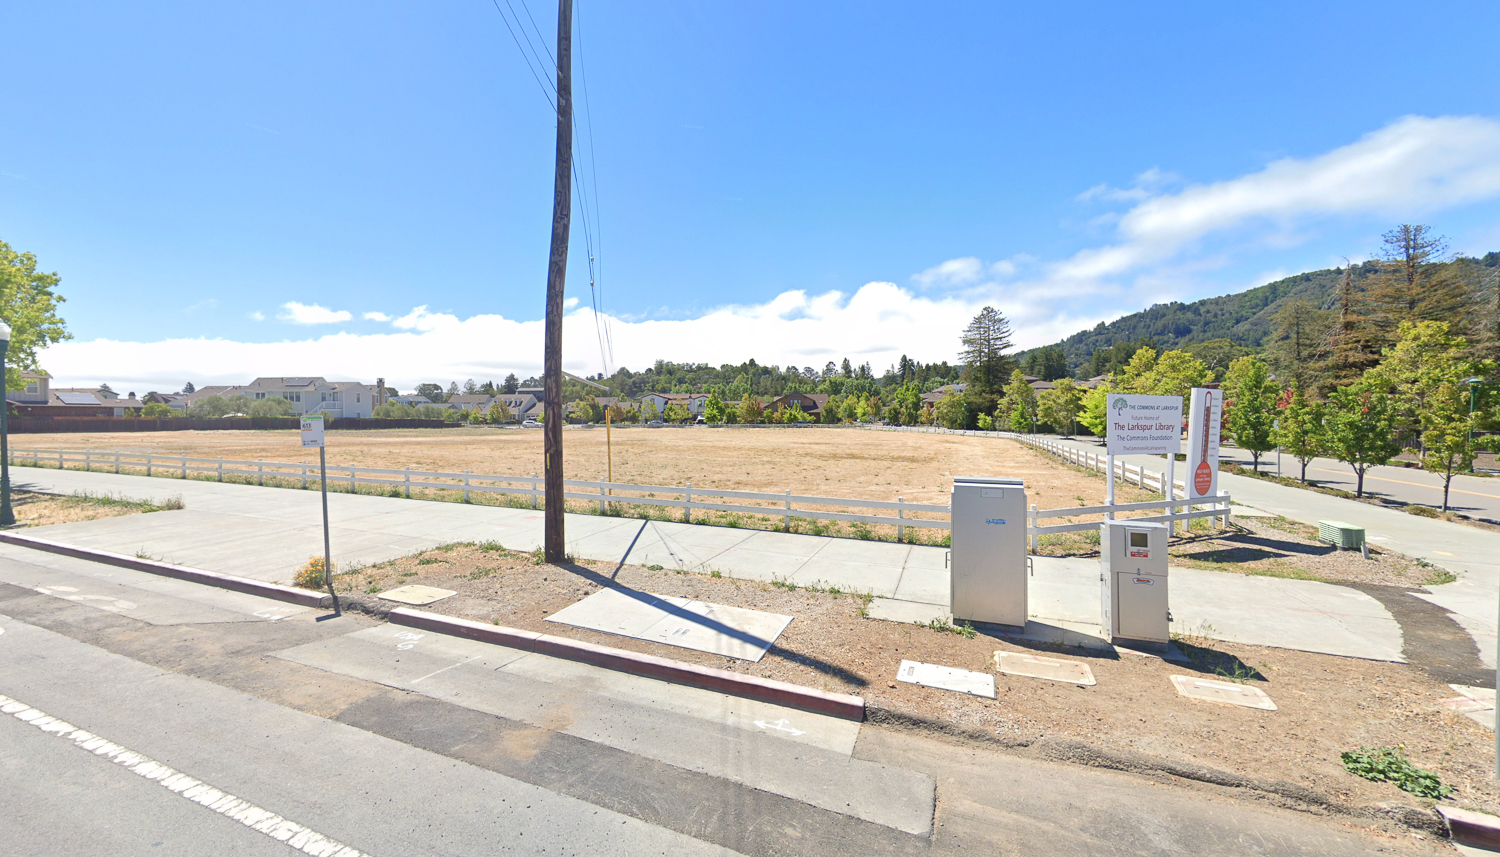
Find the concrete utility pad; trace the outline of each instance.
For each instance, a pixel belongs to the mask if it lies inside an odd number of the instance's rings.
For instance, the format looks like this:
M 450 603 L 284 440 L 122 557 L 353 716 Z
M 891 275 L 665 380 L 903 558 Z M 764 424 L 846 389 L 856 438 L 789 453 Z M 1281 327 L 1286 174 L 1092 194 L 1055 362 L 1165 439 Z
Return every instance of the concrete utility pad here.
M 1496 724 L 1495 708 L 1496 702 L 1496 693 L 1494 689 L 1451 684 L 1449 686 L 1461 695 L 1457 697 L 1440 701 L 1439 706 L 1463 714 L 1488 729 L 1494 731 Z
M 759 661 L 791 621 L 793 617 L 675 597 L 661 596 L 628 590 L 604 589 L 548 617 L 548 621 L 751 661 Z
M 1278 710 L 1276 704 L 1262 691 L 1257 688 L 1234 683 L 1214 681 L 1178 675 L 1174 675 L 1170 678 L 1180 694 L 1189 698 L 1272 711 Z
M 938 665 L 903 660 L 898 671 L 898 680 L 930 687 L 958 692 L 992 699 L 996 698 L 994 675 Z
M 1087 686 L 1095 685 L 1096 681 L 1088 664 L 1078 661 L 1040 657 L 1027 654 L 996 651 L 994 657 L 997 668 L 1003 673 Z
M 378 598 L 416 606 L 428 605 L 456 594 L 456 591 L 416 584 L 409 584 L 378 594 Z

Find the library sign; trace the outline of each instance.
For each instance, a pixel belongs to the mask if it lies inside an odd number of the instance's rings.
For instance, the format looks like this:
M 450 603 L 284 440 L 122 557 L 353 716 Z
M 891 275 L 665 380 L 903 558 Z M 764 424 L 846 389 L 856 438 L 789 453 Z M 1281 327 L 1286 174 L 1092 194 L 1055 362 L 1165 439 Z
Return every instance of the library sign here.
M 1107 397 L 1107 451 L 1109 455 L 1151 454 L 1174 455 L 1180 452 L 1183 400 L 1180 396 L 1133 395 L 1112 393 Z

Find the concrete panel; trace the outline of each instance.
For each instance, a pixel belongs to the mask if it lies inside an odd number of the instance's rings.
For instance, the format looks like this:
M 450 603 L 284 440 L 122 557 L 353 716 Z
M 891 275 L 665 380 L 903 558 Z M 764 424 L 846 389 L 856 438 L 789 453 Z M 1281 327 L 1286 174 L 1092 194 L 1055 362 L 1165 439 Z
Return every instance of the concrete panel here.
M 903 660 L 900 665 L 897 676 L 900 681 L 992 699 L 996 697 L 994 675 L 925 663 Z
M 559 623 L 751 661 L 759 661 L 793 617 L 685 599 L 614 589 L 604 589 L 548 617 L 546 621 Z

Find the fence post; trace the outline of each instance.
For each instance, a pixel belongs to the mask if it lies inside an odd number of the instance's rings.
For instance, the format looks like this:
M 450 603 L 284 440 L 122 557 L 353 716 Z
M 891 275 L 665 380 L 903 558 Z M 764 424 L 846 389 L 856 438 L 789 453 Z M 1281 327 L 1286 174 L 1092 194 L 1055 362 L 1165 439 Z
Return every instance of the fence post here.
M 85 451 L 85 466 L 86 472 L 91 472 L 91 452 Z
M 353 494 L 357 493 L 356 482 L 356 469 L 354 466 L 350 466 L 349 485 L 349 493 Z
M 1219 491 L 1218 498 L 1223 511 L 1222 526 L 1226 529 L 1230 524 L 1230 505 L 1225 491 Z
M 148 477 L 152 476 L 152 455 L 148 452 L 146 456 L 146 474 Z
M 404 488 L 405 498 L 410 499 L 411 495 L 410 478 L 410 466 L 406 466 L 404 476 Z
M 531 498 L 531 506 L 534 511 L 537 507 L 537 497 L 536 492 L 537 488 L 536 484 L 537 474 L 533 472 L 532 476 L 531 487 L 532 491 Z
M 264 486 L 264 474 L 263 459 L 257 459 L 257 485 Z
M 121 455 L 117 452 L 114 456 L 114 470 L 115 474 L 120 474 L 120 465 Z
M 307 482 L 308 478 L 307 467 L 305 460 L 299 464 L 301 464 L 301 486 L 303 490 L 307 490 Z
M 785 508 L 786 512 L 784 521 L 785 531 L 790 533 L 791 519 L 791 510 L 790 489 L 786 489 L 786 493 Z
M 64 452 L 60 450 L 58 452 L 58 466 L 59 470 L 65 469 L 64 456 Z
M 33 467 L 39 467 L 39 449 L 33 449 Z
M 690 512 L 691 514 L 691 482 L 686 482 L 685 494 L 684 519 L 684 523 L 691 523 Z
M 899 523 L 898 522 L 897 528 L 898 542 L 904 542 L 904 525 Z M 898 520 L 904 519 L 904 509 L 898 506 L 897 513 Z M 898 496 L 897 500 L 898 504 L 904 502 L 903 498 Z
M 185 481 L 188 477 L 187 470 L 186 457 L 185 454 L 181 457 L 181 478 Z
M 1039 549 L 1039 536 L 1035 531 L 1038 525 L 1038 518 L 1037 516 L 1038 508 L 1036 504 L 1032 504 L 1028 511 L 1028 529 L 1032 530 L 1031 537 L 1031 549 L 1034 554 Z
M 599 501 L 599 507 L 600 515 L 606 515 L 606 501 L 603 499 L 606 495 L 606 482 L 603 480 L 599 480 L 599 491 L 601 499 Z
M 218 482 L 222 483 L 224 475 L 223 472 L 223 459 L 221 455 L 218 460 L 218 475 L 217 473 Z

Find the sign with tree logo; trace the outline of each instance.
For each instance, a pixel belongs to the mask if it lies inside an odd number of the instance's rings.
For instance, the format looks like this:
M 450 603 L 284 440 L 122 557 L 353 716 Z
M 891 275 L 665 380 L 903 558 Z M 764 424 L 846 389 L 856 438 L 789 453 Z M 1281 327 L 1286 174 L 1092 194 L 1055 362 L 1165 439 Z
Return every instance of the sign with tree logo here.
M 1147 454 L 1175 455 L 1181 447 L 1182 400 L 1180 396 L 1135 395 L 1111 393 L 1108 400 L 1108 455 Z
M 1221 434 L 1223 391 L 1193 387 L 1190 408 L 1186 482 L 1189 499 L 1217 496 L 1217 480 Z

